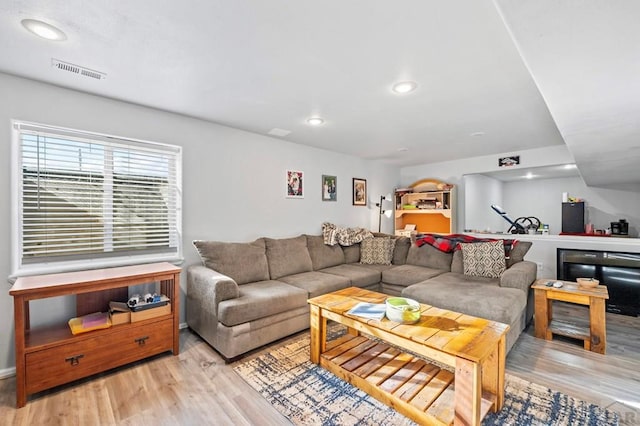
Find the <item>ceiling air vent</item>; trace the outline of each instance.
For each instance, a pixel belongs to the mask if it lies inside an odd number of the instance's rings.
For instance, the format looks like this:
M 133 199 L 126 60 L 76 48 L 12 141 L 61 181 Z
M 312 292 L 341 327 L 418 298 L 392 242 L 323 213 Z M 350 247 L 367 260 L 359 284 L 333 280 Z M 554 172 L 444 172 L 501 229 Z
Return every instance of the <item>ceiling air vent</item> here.
M 56 68 L 60 70 L 66 71 L 80 75 L 98 80 L 102 80 L 106 78 L 106 73 L 90 69 L 80 66 L 66 62 L 55 59 L 52 59 L 52 67 Z

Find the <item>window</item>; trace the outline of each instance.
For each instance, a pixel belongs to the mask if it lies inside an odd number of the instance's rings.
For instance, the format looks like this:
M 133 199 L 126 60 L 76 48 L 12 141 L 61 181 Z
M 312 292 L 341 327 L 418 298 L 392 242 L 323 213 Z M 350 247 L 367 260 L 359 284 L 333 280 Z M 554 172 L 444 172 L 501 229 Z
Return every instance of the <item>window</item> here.
M 32 272 L 58 271 L 85 267 L 112 266 L 143 261 L 178 260 L 181 255 L 181 189 L 180 185 L 181 147 L 131 140 L 23 122 L 14 122 L 14 162 L 17 166 L 14 174 L 17 211 L 14 242 L 16 246 L 14 264 L 16 275 Z

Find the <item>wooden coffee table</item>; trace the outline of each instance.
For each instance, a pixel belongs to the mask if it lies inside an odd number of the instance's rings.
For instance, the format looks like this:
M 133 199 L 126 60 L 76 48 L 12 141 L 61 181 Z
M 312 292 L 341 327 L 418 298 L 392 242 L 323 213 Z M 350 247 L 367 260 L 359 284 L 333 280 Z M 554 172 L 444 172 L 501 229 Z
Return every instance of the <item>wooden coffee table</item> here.
M 547 287 L 545 283 L 556 280 L 544 279 L 538 279 L 532 286 L 535 293 L 535 336 L 542 339 L 551 340 L 554 333 L 562 336 L 583 340 L 584 349 L 601 354 L 606 354 L 606 326 L 605 301 L 608 297 L 608 291 L 606 286 L 600 285 L 594 288 L 581 288 L 574 282 L 563 281 L 563 288 Z M 553 300 L 589 306 L 589 328 L 580 327 L 568 321 L 554 320 L 552 313 L 552 304 Z
M 345 313 L 359 302 L 384 303 L 388 295 L 352 287 L 310 299 L 311 339 L 310 357 L 312 362 L 318 364 L 420 424 L 446 424 L 479 425 L 489 410 L 496 411 L 501 410 L 504 399 L 505 337 L 509 325 L 421 304 L 421 321 L 412 325 L 401 324 L 386 319 L 372 320 Z M 327 318 L 349 327 L 349 333 L 331 342 L 327 342 Z

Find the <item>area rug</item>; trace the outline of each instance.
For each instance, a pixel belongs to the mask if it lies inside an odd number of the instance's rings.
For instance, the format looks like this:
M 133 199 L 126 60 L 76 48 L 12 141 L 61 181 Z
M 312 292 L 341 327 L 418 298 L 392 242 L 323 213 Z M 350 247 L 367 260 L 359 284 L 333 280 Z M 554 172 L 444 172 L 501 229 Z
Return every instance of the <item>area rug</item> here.
M 309 361 L 309 334 L 305 333 L 286 343 L 254 358 L 238 361 L 233 367 L 236 373 L 257 391 L 295 425 L 414 425 L 412 421 L 329 372 Z M 618 425 L 618 415 L 613 412 L 507 374 L 505 402 L 503 409 L 497 413 L 490 413 L 483 421 L 482 425 L 591 425 Z

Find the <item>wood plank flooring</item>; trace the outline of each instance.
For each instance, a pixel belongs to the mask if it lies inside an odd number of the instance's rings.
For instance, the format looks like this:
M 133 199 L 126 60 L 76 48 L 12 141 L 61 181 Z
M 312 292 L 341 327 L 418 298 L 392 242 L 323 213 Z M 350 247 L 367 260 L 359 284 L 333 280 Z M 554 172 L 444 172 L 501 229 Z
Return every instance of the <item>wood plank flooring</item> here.
M 167 354 L 98 376 L 32 396 L 25 408 L 15 410 L 15 378 L 0 380 L 0 424 L 5 425 L 177 425 L 286 425 L 291 424 L 238 376 L 232 370 L 215 351 L 189 330 L 181 330 L 181 354 L 177 357 Z M 566 339 L 546 341 L 533 337 L 533 325 L 523 333 L 507 358 L 507 372 L 534 382 L 619 412 L 622 425 L 640 425 L 640 319 L 607 313 L 607 355 L 584 351 L 580 342 Z M 578 306 L 555 303 L 555 317 L 576 320 L 584 324 L 588 319 L 587 311 Z M 254 356 L 269 350 L 268 346 L 249 355 Z

